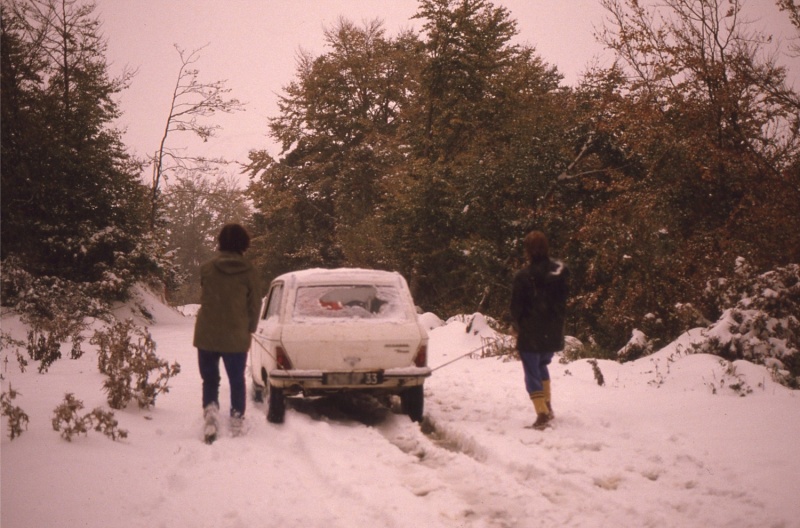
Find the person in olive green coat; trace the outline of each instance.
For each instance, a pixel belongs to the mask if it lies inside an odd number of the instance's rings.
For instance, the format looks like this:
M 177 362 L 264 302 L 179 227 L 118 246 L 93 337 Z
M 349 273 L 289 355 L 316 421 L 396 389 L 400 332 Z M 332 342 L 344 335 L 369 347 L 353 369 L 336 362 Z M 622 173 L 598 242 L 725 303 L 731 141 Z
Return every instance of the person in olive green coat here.
M 240 224 L 226 224 L 218 236 L 219 250 L 213 258 L 201 265 L 201 304 L 196 321 L 193 344 L 198 350 L 198 362 L 203 384 L 202 398 L 206 425 L 206 441 L 214 441 L 218 426 L 217 414 L 219 409 L 218 397 L 220 380 L 219 360 L 223 361 L 230 385 L 231 410 L 231 431 L 235 436 L 242 432 L 246 398 L 245 368 L 252 334 L 256 329 L 261 301 L 258 275 L 253 265 L 243 256 L 251 241 L 247 232 Z

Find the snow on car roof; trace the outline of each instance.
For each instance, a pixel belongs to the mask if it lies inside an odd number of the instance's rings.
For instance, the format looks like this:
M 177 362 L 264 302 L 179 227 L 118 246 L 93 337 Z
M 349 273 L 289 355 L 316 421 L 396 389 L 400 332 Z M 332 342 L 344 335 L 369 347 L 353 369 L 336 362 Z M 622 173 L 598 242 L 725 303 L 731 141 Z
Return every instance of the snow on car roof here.
M 400 274 L 396 272 L 382 270 L 355 268 L 337 268 L 333 269 L 317 268 L 313 268 L 286 273 L 274 279 L 284 281 L 295 280 L 301 284 L 318 284 L 334 282 L 337 283 L 345 283 L 349 282 L 360 283 L 383 284 L 397 284 L 405 281 Z

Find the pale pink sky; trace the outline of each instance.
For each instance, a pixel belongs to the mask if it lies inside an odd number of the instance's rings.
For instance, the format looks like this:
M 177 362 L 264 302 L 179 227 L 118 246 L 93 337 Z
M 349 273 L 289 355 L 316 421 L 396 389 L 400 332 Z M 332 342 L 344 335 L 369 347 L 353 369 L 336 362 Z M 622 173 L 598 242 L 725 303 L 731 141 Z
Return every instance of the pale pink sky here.
M 121 94 L 120 101 L 124 114 L 119 124 L 126 129 L 125 142 L 131 152 L 141 156 L 156 149 L 161 136 L 180 62 L 173 43 L 190 50 L 206 45 L 197 64 L 201 80 L 226 80 L 232 95 L 247 103 L 246 111 L 215 119 L 225 128 L 206 144 L 189 141 L 189 135 L 173 136 L 173 147 L 183 143 L 189 144 L 193 154 L 212 156 L 222 155 L 236 161 L 246 161 L 250 149 L 266 149 L 275 156 L 279 150 L 267 136 L 267 118 L 277 114 L 277 95 L 294 78 L 296 53 L 301 48 L 317 55 L 324 53 L 323 32 L 341 16 L 357 23 L 378 18 L 382 20 L 389 35 L 395 35 L 400 29 L 419 27 L 419 21 L 411 20 L 418 7 L 418 0 L 97 0 L 97 14 L 103 23 L 103 33 L 108 41 L 108 57 L 113 75 L 119 74 L 126 65 L 139 70 L 130 88 Z M 605 15 L 598 0 L 501 0 L 493 3 L 507 7 L 518 24 L 520 42 L 534 46 L 541 57 L 558 68 L 568 85 L 574 84 L 589 64 L 602 57 L 603 50 L 595 43 L 594 30 L 602 25 Z M 745 0 L 756 25 L 783 34 L 790 28 L 785 15 L 778 12 L 774 0 Z M 800 70 L 796 57 L 792 66 Z

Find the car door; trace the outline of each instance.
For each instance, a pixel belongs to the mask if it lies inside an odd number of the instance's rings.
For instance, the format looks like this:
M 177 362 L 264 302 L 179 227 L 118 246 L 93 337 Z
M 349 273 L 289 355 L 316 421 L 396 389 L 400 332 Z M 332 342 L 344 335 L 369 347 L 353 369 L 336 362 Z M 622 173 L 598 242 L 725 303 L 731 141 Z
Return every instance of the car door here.
M 280 340 L 280 324 L 282 308 L 284 304 L 284 295 L 285 289 L 283 281 L 279 281 L 272 284 L 268 293 L 263 302 L 261 314 L 251 349 L 251 357 L 254 379 L 263 380 L 260 374 L 263 369 L 270 370 L 275 367 L 275 348 Z

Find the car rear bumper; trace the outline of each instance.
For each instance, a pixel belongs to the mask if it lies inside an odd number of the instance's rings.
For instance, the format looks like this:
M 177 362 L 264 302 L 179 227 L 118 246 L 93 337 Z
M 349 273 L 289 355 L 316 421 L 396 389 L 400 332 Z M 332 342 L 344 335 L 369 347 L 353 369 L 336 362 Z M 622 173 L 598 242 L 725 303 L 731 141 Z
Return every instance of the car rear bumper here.
M 429 367 L 408 367 L 377 371 L 325 372 L 318 370 L 292 370 L 274 369 L 268 373 L 270 386 L 283 389 L 290 393 L 319 394 L 330 392 L 351 391 L 394 392 L 400 392 L 405 388 L 422 385 L 425 379 L 430 376 L 432 371 Z M 343 382 L 343 378 L 348 378 L 349 374 L 350 382 Z M 356 378 L 359 382 L 353 382 Z

